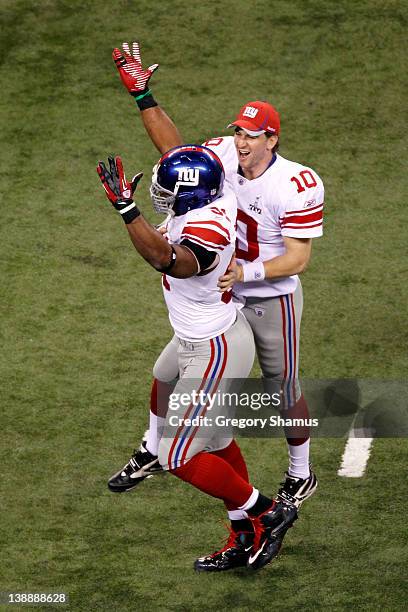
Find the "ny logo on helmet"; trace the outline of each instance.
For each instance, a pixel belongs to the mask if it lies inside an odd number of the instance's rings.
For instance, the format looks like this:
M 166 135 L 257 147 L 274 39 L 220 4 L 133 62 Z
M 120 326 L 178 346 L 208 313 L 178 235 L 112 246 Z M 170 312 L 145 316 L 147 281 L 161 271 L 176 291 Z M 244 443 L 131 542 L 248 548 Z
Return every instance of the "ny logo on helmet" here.
M 251 118 L 255 118 L 257 114 L 259 109 L 256 108 L 251 106 L 247 106 L 244 111 L 243 114 L 243 116 Z
M 175 185 L 174 193 L 177 194 L 180 186 L 184 185 L 185 186 L 198 186 L 199 182 L 199 168 L 177 168 L 178 174 L 178 180 Z

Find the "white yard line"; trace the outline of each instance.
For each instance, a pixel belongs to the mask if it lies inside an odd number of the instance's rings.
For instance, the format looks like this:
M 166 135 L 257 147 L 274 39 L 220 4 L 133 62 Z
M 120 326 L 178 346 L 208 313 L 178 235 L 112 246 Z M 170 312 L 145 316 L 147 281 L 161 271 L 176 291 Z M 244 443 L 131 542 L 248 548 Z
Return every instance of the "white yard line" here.
M 338 474 L 339 476 L 356 478 L 363 476 L 366 469 L 367 463 L 370 455 L 373 438 L 367 437 L 358 437 L 358 430 L 351 429 L 342 458 L 342 462 Z

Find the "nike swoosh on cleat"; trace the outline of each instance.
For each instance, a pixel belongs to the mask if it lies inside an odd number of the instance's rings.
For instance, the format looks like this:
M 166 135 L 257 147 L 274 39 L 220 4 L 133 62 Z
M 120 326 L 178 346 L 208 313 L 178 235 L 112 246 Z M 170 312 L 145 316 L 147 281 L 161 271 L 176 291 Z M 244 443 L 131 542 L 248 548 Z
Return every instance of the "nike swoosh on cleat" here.
M 139 470 L 130 475 L 130 479 L 134 479 L 139 478 L 143 475 L 143 470 Z
M 264 545 L 265 547 L 266 539 L 263 543 L 261 548 L 259 548 L 257 552 L 253 556 L 251 555 L 248 560 L 248 563 L 251 564 L 254 562 L 263 551 Z
M 135 472 L 132 474 L 130 476 L 131 479 L 138 478 L 144 475 L 149 472 L 149 468 L 155 463 L 156 463 L 157 459 L 154 459 L 153 461 L 146 465 L 141 467 L 137 472 Z

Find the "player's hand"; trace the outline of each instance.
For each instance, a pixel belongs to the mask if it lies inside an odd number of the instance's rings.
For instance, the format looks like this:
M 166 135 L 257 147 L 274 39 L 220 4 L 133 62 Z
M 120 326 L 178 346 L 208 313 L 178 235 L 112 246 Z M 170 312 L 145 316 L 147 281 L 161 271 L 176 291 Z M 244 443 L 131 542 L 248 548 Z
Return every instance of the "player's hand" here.
M 170 216 L 168 215 L 164 221 L 155 226 L 156 230 L 164 237 L 167 239 L 168 229 L 168 224 Z
M 150 78 L 159 65 L 155 63 L 144 70 L 142 66 L 139 44 L 138 42 L 133 42 L 131 52 L 128 43 L 123 43 L 123 52 L 116 47 L 113 51 L 113 59 L 118 69 L 121 79 L 129 94 L 135 97 L 147 92 Z
M 159 233 L 168 241 L 169 241 L 169 237 L 168 233 L 167 222 L 165 225 L 161 225 L 157 227 L 156 228 Z
M 242 266 L 236 262 L 236 258 L 233 258 L 227 269 L 226 273 L 219 277 L 217 285 L 220 292 L 224 292 L 232 288 L 233 285 L 237 282 L 241 282 L 243 279 L 243 273 Z
M 141 213 L 133 201 L 133 196 L 139 182 L 144 173 L 139 173 L 133 177 L 131 182 L 127 181 L 124 171 L 122 161 L 120 157 L 108 157 L 109 167 L 109 171 L 104 162 L 99 161 L 97 168 L 98 175 L 105 190 L 107 197 L 114 207 L 121 215 L 125 223 L 129 223 Z

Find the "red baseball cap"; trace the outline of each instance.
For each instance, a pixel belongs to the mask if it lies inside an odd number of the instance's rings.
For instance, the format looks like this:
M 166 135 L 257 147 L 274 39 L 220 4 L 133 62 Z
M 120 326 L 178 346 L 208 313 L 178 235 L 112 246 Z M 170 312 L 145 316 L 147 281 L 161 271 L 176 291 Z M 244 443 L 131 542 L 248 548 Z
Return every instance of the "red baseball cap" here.
M 228 128 L 237 126 L 243 129 L 251 136 L 258 136 L 263 133 L 268 132 L 279 135 L 280 129 L 280 116 L 276 109 L 270 104 L 264 101 L 253 101 L 245 104 L 240 110 L 235 121 L 231 123 L 227 126 Z

